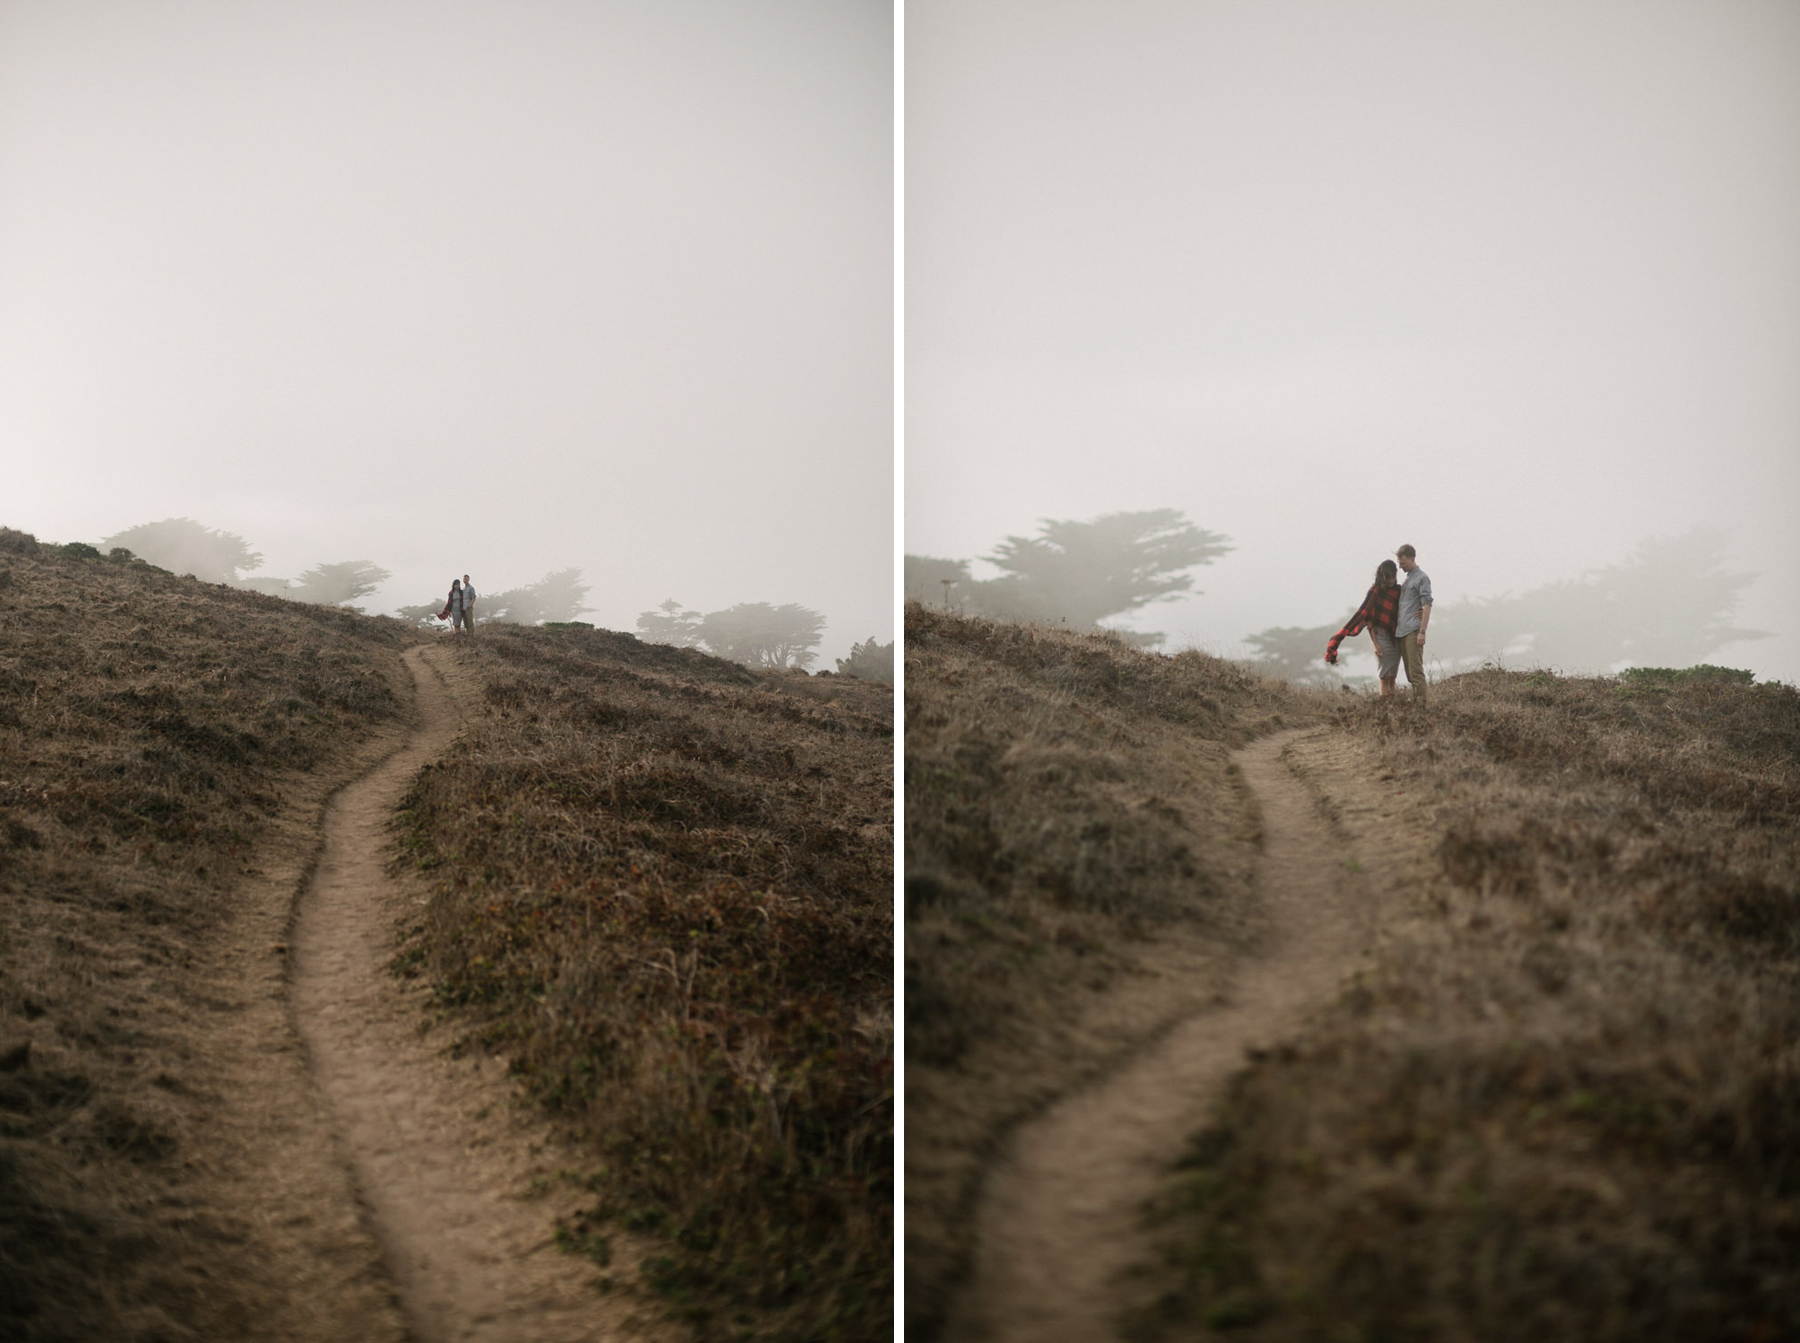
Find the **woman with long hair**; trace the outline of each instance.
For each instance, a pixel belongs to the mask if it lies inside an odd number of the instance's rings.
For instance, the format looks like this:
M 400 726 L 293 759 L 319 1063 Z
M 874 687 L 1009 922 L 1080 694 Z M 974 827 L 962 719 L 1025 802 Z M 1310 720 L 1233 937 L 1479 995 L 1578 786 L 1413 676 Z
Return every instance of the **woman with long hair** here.
M 1366 594 L 1362 604 L 1348 622 L 1329 639 L 1325 657 L 1327 664 L 1336 664 L 1340 641 L 1367 628 L 1378 658 L 1378 673 L 1381 697 L 1388 698 L 1394 694 L 1401 653 L 1400 643 L 1393 633 L 1397 624 L 1400 587 L 1397 581 L 1397 565 L 1393 559 L 1381 561 L 1375 573 L 1374 583 Z

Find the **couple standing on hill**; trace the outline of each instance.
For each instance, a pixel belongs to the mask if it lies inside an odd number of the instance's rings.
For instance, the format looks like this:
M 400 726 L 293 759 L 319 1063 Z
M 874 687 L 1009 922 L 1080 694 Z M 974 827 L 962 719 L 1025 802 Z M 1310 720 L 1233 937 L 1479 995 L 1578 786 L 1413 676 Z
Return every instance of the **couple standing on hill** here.
M 472 637 L 474 618 L 474 608 L 477 594 L 469 577 L 466 573 L 460 580 L 453 580 L 446 606 L 439 615 L 439 619 L 450 618 L 453 622 L 453 633 L 461 632 Z
M 1413 699 L 1423 708 L 1428 698 L 1423 662 L 1423 652 L 1433 601 L 1430 579 L 1417 565 L 1415 547 L 1404 543 L 1396 553 L 1399 569 L 1406 571 L 1405 582 L 1397 582 L 1395 560 L 1384 560 L 1377 568 L 1374 584 L 1350 621 L 1330 638 L 1325 656 L 1327 664 L 1336 664 L 1338 646 L 1344 638 L 1368 629 L 1379 660 L 1380 695 L 1385 699 L 1394 695 L 1399 664 L 1403 658 Z

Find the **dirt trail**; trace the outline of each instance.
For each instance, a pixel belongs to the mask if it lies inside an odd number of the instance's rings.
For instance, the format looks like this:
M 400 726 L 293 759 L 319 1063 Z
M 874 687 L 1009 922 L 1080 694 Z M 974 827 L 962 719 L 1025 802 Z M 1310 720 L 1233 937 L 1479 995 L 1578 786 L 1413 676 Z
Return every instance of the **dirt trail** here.
M 502 1060 L 446 1058 L 437 1042 L 422 1038 L 419 993 L 386 973 L 403 904 L 417 895 L 387 878 L 388 822 L 412 775 L 451 743 L 461 726 L 454 650 L 416 647 L 404 654 L 417 690 L 418 725 L 401 746 L 337 795 L 326 812 L 321 856 L 298 912 L 294 938 L 293 998 L 297 1024 L 336 1122 L 410 1327 L 419 1343 L 482 1340 L 558 1343 L 620 1336 L 631 1306 L 594 1291 L 595 1266 L 557 1251 L 550 1235 L 553 1216 L 574 1206 L 575 1194 L 555 1176 L 559 1164 L 574 1165 L 515 1104 Z
M 1283 760 L 1283 754 L 1323 731 L 1302 728 L 1264 739 L 1234 756 L 1261 807 L 1264 841 L 1256 876 L 1278 935 L 1267 953 L 1242 965 L 1228 999 L 1215 1010 L 1181 1024 L 1098 1084 L 1066 1098 L 1019 1131 L 988 1176 L 978 1214 L 979 1245 L 971 1281 L 961 1294 L 945 1338 L 951 1343 L 1003 1340 L 1090 1343 L 1117 1337 L 1117 1318 L 1133 1301 L 1124 1273 L 1152 1253 L 1142 1225 L 1144 1206 L 1158 1191 L 1185 1140 L 1199 1125 L 1247 1050 L 1278 1042 L 1355 967 L 1366 933 L 1362 883 L 1348 874 L 1345 851 L 1320 815 L 1313 795 Z

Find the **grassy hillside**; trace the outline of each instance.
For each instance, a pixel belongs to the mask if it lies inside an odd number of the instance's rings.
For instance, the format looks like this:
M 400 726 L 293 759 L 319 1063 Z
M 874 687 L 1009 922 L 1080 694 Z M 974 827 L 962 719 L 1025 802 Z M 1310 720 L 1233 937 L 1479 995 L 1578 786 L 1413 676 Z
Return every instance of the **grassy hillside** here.
M 1242 1073 L 1216 1127 L 1197 1136 L 1167 1210 L 1171 1289 L 1136 1326 L 1145 1338 L 1595 1340 L 1800 1338 L 1800 692 L 1730 674 L 1633 673 L 1616 679 L 1482 671 L 1435 686 L 1430 718 L 1345 710 L 1338 725 L 1373 756 L 1385 786 L 1404 786 L 1436 861 L 1392 892 L 1405 913 L 1377 966 L 1314 1031 Z M 1369 873 L 1408 838 L 1359 825 L 1344 780 L 1322 780 L 1319 789 Z
M 469 727 L 447 760 L 422 772 L 395 823 L 402 868 L 430 897 L 394 968 L 428 978 L 451 1039 L 500 1050 L 556 1121 L 589 1143 L 590 1216 L 546 1233 L 605 1263 L 609 1228 L 624 1225 L 661 1241 L 650 1276 L 705 1337 L 888 1338 L 892 1319 L 892 690 L 851 679 L 768 674 L 599 630 L 489 629 L 455 659 Z M 378 732 L 403 728 L 412 685 L 398 654 L 420 634 L 394 621 L 180 579 L 144 564 L 0 530 L 0 1336 L 22 1342 L 400 1336 L 388 1289 L 343 1188 L 344 1226 L 295 1191 L 336 1170 L 332 1132 L 291 1035 L 284 991 L 286 921 L 312 852 L 324 797 L 361 768 Z
M 913 1340 L 936 1337 L 950 1296 L 965 1270 L 979 1170 L 1013 1126 L 1164 1025 L 1212 1000 L 1231 956 L 1254 944 L 1262 931 L 1248 880 L 1259 836 L 1255 807 L 1229 759 L 1230 750 L 1262 732 L 1320 718 L 1334 702 L 1324 693 L 1295 691 L 1199 653 L 1166 656 L 1136 651 L 1113 639 L 949 615 L 913 603 L 905 611 L 906 795 L 907 1333 Z
M 887 1339 L 892 1331 L 892 689 L 850 679 L 751 673 L 729 662 L 600 630 L 486 628 L 459 656 L 480 696 L 458 745 L 420 776 L 400 819 L 406 857 L 429 887 L 429 902 L 398 967 L 429 978 L 441 1007 L 465 1037 L 506 1053 L 534 1096 L 591 1151 L 592 1216 L 560 1229 L 566 1243 L 606 1263 L 609 1226 L 654 1231 L 668 1246 L 650 1276 L 706 1338 Z
M 239 1010 L 220 985 L 220 958 L 241 928 L 243 885 L 254 880 L 285 803 L 343 767 L 358 742 L 397 712 L 398 649 L 407 636 L 398 624 L 179 579 L 141 563 L 70 554 L 0 528 L 0 1335 L 19 1340 L 241 1338 L 280 1327 L 289 1273 L 239 1210 L 216 1207 L 216 1170 L 228 1154 L 213 1121 L 220 1098 L 195 1036 Z

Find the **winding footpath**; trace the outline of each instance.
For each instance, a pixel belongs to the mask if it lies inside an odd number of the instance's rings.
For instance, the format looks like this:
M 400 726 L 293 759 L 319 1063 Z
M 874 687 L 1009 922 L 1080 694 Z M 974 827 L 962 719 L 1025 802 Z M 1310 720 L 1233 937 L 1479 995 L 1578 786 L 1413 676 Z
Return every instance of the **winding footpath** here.
M 294 932 L 292 1001 L 297 1025 L 355 1175 L 359 1196 L 395 1283 L 409 1330 L 418 1343 L 518 1340 L 546 1343 L 619 1337 L 629 1305 L 594 1290 L 595 1265 L 555 1249 L 553 1218 L 579 1201 L 555 1173 L 560 1155 L 513 1097 L 502 1059 L 449 1059 L 436 1041 L 422 1036 L 422 991 L 405 986 L 387 971 L 401 917 L 419 896 L 387 876 L 390 820 L 413 775 L 450 745 L 460 729 L 454 649 L 414 647 L 404 655 L 417 692 L 418 724 L 399 747 L 338 793 L 326 810 L 320 858 L 300 903 Z
M 1261 956 L 1244 962 L 1226 1003 L 1180 1025 L 1096 1085 L 1071 1095 L 1019 1130 L 987 1178 L 978 1213 L 978 1250 L 971 1280 L 961 1293 L 945 1336 L 947 1343 L 1096 1343 L 1117 1337 L 1118 1318 L 1133 1302 L 1126 1273 L 1153 1253 L 1143 1223 L 1145 1206 L 1160 1190 L 1173 1163 L 1249 1050 L 1273 1045 L 1296 1029 L 1356 965 L 1363 938 L 1359 883 L 1347 876 L 1345 853 L 1318 812 L 1313 796 L 1283 760 L 1284 749 L 1320 730 L 1298 729 L 1260 740 L 1234 756 L 1262 812 L 1263 848 L 1255 876 L 1279 939 Z

